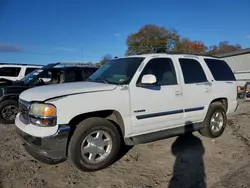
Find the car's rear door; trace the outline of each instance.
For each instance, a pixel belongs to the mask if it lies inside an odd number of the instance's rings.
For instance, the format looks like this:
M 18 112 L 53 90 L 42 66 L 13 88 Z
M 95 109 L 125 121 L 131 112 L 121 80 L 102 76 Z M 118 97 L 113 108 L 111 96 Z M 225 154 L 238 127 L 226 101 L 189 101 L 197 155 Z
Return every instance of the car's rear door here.
M 209 105 L 213 98 L 213 87 L 208 74 L 207 76 L 207 71 L 204 70 L 204 65 L 199 56 L 190 56 L 180 55 L 175 57 L 179 63 L 180 69 L 182 73 L 183 95 L 184 115 L 187 123 L 194 123 L 202 121 L 206 114 Z

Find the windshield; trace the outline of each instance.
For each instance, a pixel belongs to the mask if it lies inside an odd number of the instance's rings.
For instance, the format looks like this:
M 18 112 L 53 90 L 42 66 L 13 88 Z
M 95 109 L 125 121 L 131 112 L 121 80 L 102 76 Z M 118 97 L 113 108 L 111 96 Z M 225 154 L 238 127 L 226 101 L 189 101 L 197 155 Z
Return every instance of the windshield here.
M 35 85 L 41 82 L 40 78 L 41 79 L 43 79 L 43 81 L 50 81 L 51 79 L 51 74 L 52 74 L 50 70 L 48 69 L 37 69 L 33 71 L 27 75 L 22 79 L 20 80 L 26 84 L 31 85 Z
M 116 59 L 110 60 L 101 67 L 93 74 L 89 77 L 88 81 L 99 82 L 101 82 L 111 84 L 118 84 L 116 85 L 123 84 L 129 84 L 133 76 L 140 65 L 144 58 L 140 57 L 136 57 L 134 58 L 126 58 Z

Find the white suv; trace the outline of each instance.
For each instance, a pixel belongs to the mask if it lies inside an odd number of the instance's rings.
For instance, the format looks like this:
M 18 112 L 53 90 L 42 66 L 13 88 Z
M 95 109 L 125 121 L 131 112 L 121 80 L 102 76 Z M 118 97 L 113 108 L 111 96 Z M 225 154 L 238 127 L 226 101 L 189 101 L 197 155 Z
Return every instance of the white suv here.
M 219 137 L 225 129 L 227 121 L 227 115 L 237 110 L 237 89 L 234 75 L 225 61 L 213 57 L 205 56 L 178 54 L 147 54 L 114 59 L 109 61 L 91 76 L 87 82 L 68 83 L 56 85 L 36 87 L 25 91 L 20 95 L 19 103 L 21 111 L 17 116 L 15 122 L 18 132 L 23 140 L 26 150 L 35 158 L 45 163 L 59 163 L 69 158 L 77 168 L 83 171 L 94 171 L 102 169 L 110 165 L 116 160 L 117 156 L 124 145 L 132 145 L 150 142 L 198 130 L 203 135 L 209 137 Z
M 31 72 L 37 69 L 42 67 L 42 65 L 30 64 L 24 64 L 6 63 L 0 63 L 0 81 L 5 79 L 13 81 L 21 80 L 22 78 Z

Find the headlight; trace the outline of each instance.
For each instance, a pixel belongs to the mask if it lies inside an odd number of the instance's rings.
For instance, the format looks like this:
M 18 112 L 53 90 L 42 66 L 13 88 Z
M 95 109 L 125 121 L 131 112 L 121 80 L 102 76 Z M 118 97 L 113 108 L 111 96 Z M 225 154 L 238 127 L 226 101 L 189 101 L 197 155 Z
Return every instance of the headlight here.
M 30 118 L 30 122 L 38 126 L 52 126 L 56 125 L 56 114 L 57 116 L 56 110 L 57 112 L 56 107 L 50 104 L 34 103 L 30 106 L 29 114 Z

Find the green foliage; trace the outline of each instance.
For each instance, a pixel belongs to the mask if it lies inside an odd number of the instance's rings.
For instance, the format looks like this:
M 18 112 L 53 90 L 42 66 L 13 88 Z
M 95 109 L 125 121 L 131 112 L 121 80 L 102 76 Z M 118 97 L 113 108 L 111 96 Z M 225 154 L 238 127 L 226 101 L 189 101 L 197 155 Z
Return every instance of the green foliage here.
M 148 24 L 139 29 L 139 32 L 133 33 L 128 36 L 126 41 L 127 47 L 126 55 L 134 55 L 144 53 L 152 53 L 167 52 L 172 51 L 182 53 L 208 54 L 211 55 L 229 52 L 231 52 L 242 48 L 240 45 L 232 45 L 225 41 L 224 42 L 220 42 L 218 46 L 214 45 L 209 47 L 204 44 L 203 42 L 199 41 L 193 41 L 185 37 L 181 38 L 175 30 L 169 30 L 163 27 L 155 26 L 157 25 Z
M 127 41 L 126 42 L 128 47 L 126 53 L 126 55 L 134 55 L 142 53 L 153 53 L 171 51 L 179 40 L 179 36 L 176 31 L 172 31 L 168 30 L 163 27 L 159 27 L 155 25 L 150 24 L 144 26 L 136 33 L 131 34 L 127 37 Z
M 218 46 L 214 45 L 207 48 L 210 49 L 205 53 L 211 55 L 226 53 L 234 51 L 241 49 L 241 46 L 237 44 L 238 45 L 233 45 L 228 43 L 227 41 L 222 41 L 224 42 L 220 42 Z

